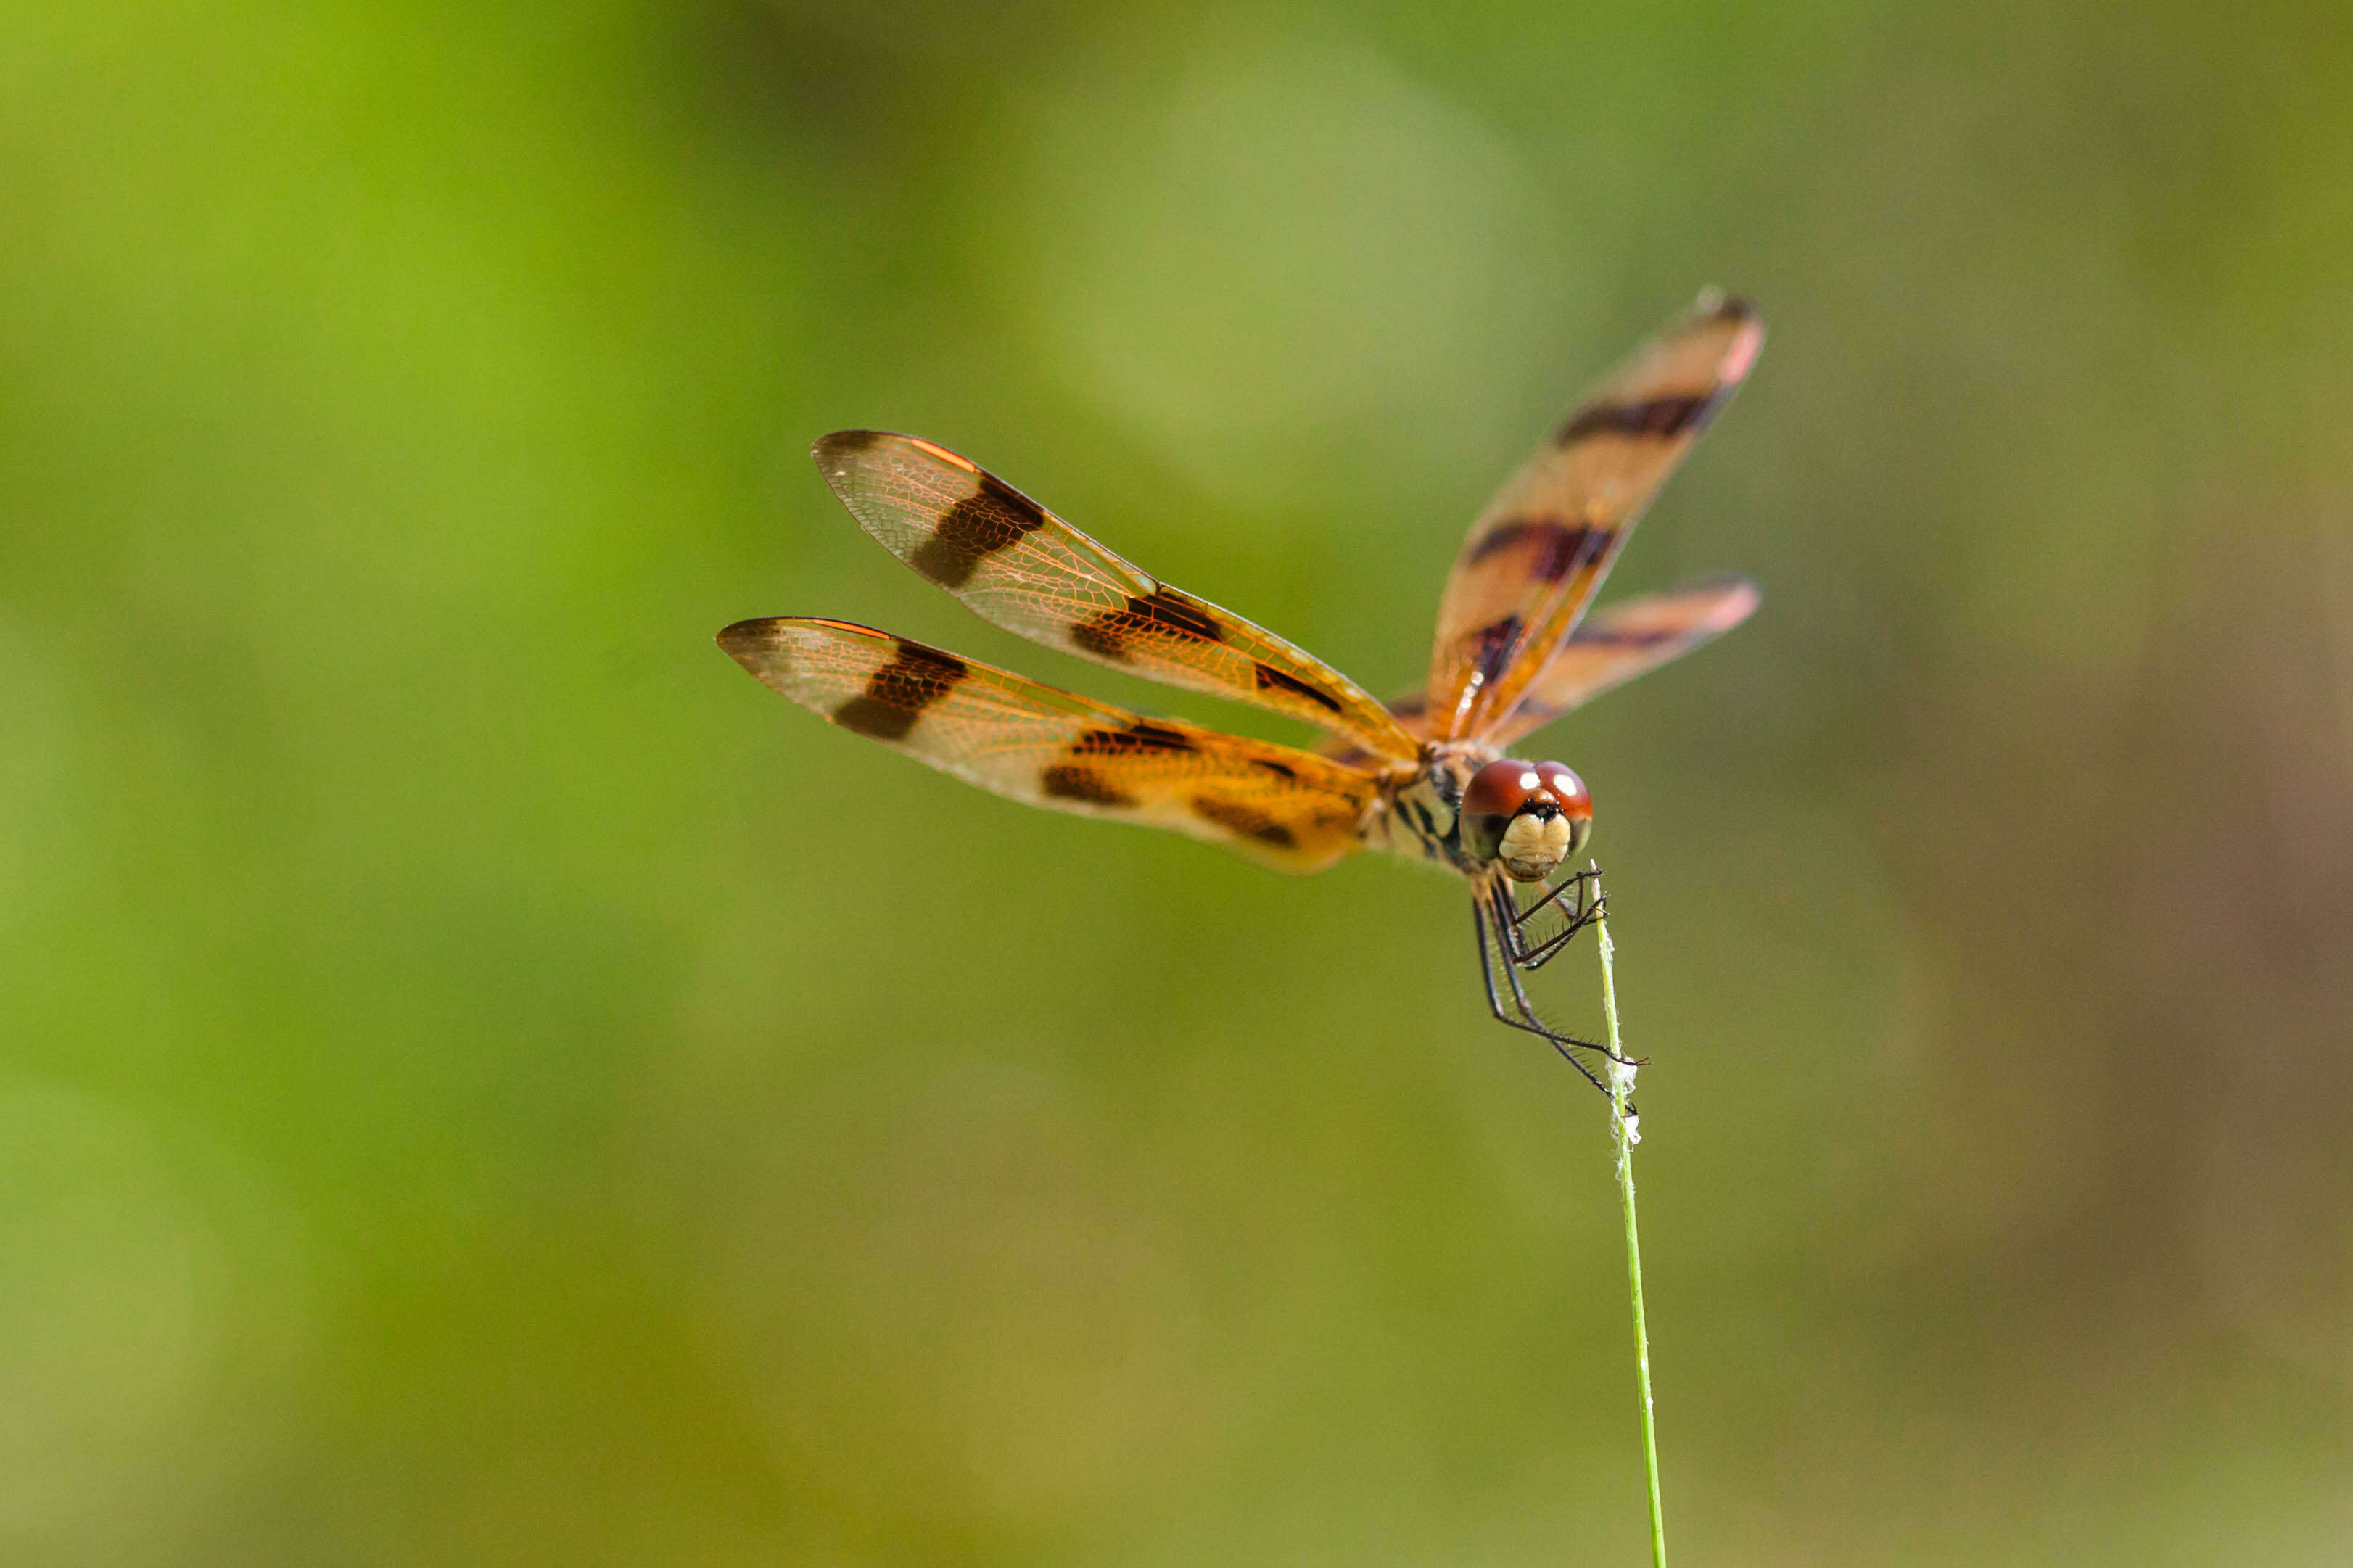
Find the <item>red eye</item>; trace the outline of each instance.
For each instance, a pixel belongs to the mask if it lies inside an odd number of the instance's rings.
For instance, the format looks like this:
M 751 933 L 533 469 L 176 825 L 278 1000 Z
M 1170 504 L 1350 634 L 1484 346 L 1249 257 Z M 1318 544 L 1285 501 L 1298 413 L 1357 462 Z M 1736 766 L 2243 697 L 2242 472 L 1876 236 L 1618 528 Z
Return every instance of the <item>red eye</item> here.
M 1518 812 L 1533 794 L 1545 785 L 1536 765 L 1506 759 L 1486 764 L 1473 776 L 1464 792 L 1461 809 L 1465 816 L 1508 817 Z
M 1533 770 L 1539 777 L 1545 789 L 1551 794 L 1565 814 L 1573 818 L 1589 818 L 1591 814 L 1591 798 L 1580 778 L 1570 770 L 1556 763 L 1546 762 L 1535 764 Z

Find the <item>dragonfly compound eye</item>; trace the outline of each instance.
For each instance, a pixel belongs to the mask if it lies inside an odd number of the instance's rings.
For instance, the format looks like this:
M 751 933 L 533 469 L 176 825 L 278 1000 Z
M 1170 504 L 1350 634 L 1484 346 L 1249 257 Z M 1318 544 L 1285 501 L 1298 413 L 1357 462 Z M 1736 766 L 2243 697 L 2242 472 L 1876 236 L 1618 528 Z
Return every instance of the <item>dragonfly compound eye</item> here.
M 1582 783 L 1571 771 L 1556 763 L 1529 763 L 1505 758 L 1486 765 L 1473 776 L 1463 796 L 1465 846 L 1482 859 L 1497 861 L 1514 880 L 1539 881 L 1549 876 L 1582 840 L 1590 819 L 1590 799 Z

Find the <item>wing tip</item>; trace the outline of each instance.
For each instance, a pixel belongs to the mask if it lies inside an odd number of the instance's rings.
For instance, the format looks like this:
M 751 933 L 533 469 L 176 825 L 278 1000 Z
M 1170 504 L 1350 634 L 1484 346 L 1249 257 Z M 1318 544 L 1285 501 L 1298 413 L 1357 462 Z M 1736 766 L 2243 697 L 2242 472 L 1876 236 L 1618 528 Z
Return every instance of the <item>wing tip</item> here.
M 1762 326 L 1761 313 L 1754 302 L 1746 296 L 1730 293 L 1719 287 L 1711 285 L 1700 290 L 1694 301 L 1692 313 L 1699 318 L 1727 322 L 1753 322 Z
M 748 673 L 768 684 L 768 672 L 778 667 L 785 646 L 784 628 L 792 623 L 783 617 L 759 617 L 739 621 L 723 628 L 714 637 L 718 647 Z
M 888 437 L 890 433 L 873 429 L 853 428 L 831 432 L 820 437 L 812 445 L 811 457 L 822 468 L 839 457 L 854 455 L 868 449 L 880 441 Z
M 821 437 L 810 448 L 811 458 L 831 489 L 847 503 L 860 458 L 882 442 L 909 439 L 891 432 L 861 428 L 838 430 Z
M 713 638 L 720 648 L 749 669 L 784 649 L 795 631 L 845 634 L 860 639 L 905 644 L 907 640 L 860 624 L 818 617 L 769 616 L 740 620 L 721 629 Z
M 1707 612 L 1697 623 L 1717 635 L 1741 624 L 1762 605 L 1762 587 L 1756 580 L 1738 571 L 1723 571 L 1694 579 L 1662 592 L 1662 597 L 1704 599 L 1710 602 Z
M 733 657 L 740 657 L 744 652 L 770 645 L 773 629 L 780 623 L 781 617 L 756 617 L 738 621 L 723 627 L 715 636 L 715 644 Z
M 1732 337 L 1725 345 L 1725 353 L 1715 364 L 1715 379 L 1726 388 L 1739 385 L 1756 367 L 1758 353 L 1765 350 L 1765 318 L 1745 299 L 1715 289 L 1707 289 L 1699 296 L 1701 321 L 1715 327 L 1729 327 Z
M 1725 597 L 1713 620 L 1719 630 L 1728 630 L 1744 622 L 1760 607 L 1763 597 L 1761 584 L 1744 574 L 1735 573 L 1724 574 L 1721 584 Z
M 1744 381 L 1753 367 L 1764 343 L 1765 326 L 1760 311 L 1751 300 L 1712 286 L 1700 291 L 1689 318 L 1690 325 L 1728 328 L 1731 333 L 1718 364 L 1717 374 L 1720 383 L 1728 388 Z

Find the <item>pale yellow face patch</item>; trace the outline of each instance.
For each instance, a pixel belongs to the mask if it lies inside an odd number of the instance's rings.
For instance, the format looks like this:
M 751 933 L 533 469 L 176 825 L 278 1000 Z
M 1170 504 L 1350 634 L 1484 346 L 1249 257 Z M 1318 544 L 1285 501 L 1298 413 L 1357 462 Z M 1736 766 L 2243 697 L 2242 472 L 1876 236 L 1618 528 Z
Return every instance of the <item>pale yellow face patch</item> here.
M 1571 824 L 1566 816 L 1556 815 L 1544 820 L 1525 813 L 1511 819 L 1502 837 L 1497 856 L 1506 871 L 1518 881 L 1540 881 L 1549 876 L 1567 855 L 1572 840 Z

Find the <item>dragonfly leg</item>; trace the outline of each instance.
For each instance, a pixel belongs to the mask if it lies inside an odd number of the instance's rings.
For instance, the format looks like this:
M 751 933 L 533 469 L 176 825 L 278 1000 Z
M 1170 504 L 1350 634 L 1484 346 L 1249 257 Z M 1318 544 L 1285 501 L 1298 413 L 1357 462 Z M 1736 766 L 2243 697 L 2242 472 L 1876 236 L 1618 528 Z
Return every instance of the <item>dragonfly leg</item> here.
M 1578 910 L 1583 908 L 1583 891 L 1587 885 L 1599 883 L 1599 873 L 1595 868 L 1571 874 L 1551 887 L 1545 896 L 1525 908 L 1514 907 L 1513 924 L 1522 927 L 1528 920 L 1574 889 L 1578 893 Z
M 1500 929 L 1509 961 L 1516 967 L 1533 972 L 1542 967 L 1567 946 L 1577 934 L 1600 918 L 1606 907 L 1606 897 L 1599 889 L 1599 873 L 1590 870 L 1567 876 L 1541 899 L 1524 909 L 1518 908 L 1507 889 L 1497 889 L 1498 914 L 1505 922 Z M 1527 921 L 1545 908 L 1555 905 L 1571 889 L 1578 890 L 1576 905 L 1559 904 L 1567 923 L 1564 930 L 1535 945 L 1527 944 L 1525 929 Z M 1595 889 L 1589 900 L 1582 895 L 1588 882 Z
M 1589 1049 L 1610 1055 L 1604 1047 L 1557 1032 L 1546 1026 L 1535 1014 L 1508 962 L 1504 968 L 1517 1005 L 1518 1016 L 1507 1009 L 1495 983 L 1494 968 L 1490 953 L 1489 911 L 1474 900 L 1473 907 L 1474 927 L 1483 983 L 1491 1012 L 1497 1021 L 1543 1038 L 1599 1091 L 1608 1093 L 1608 1087 L 1574 1052 L 1577 1049 Z
M 1540 943 L 1516 952 L 1514 956 L 1516 967 L 1530 971 L 1540 969 L 1568 944 L 1573 938 L 1599 918 L 1602 906 L 1598 900 L 1571 919 L 1565 929 Z
M 1535 967 L 1550 958 L 1573 935 L 1598 916 L 1598 908 L 1588 910 L 1580 921 L 1539 949 L 1534 964 L 1505 963 L 1504 979 L 1524 1017 L 1540 1023 L 1519 976 L 1518 967 Z M 1493 915 L 1498 944 L 1504 946 L 1507 959 L 1514 957 L 1513 936 L 1508 917 L 1510 893 L 1499 885 L 1493 894 Z M 1559 1035 L 1546 1028 L 1546 1033 L 1599 1053 L 1620 1065 L 1636 1067 L 1645 1065 L 1642 1061 L 1618 1055 L 1600 1044 Z

